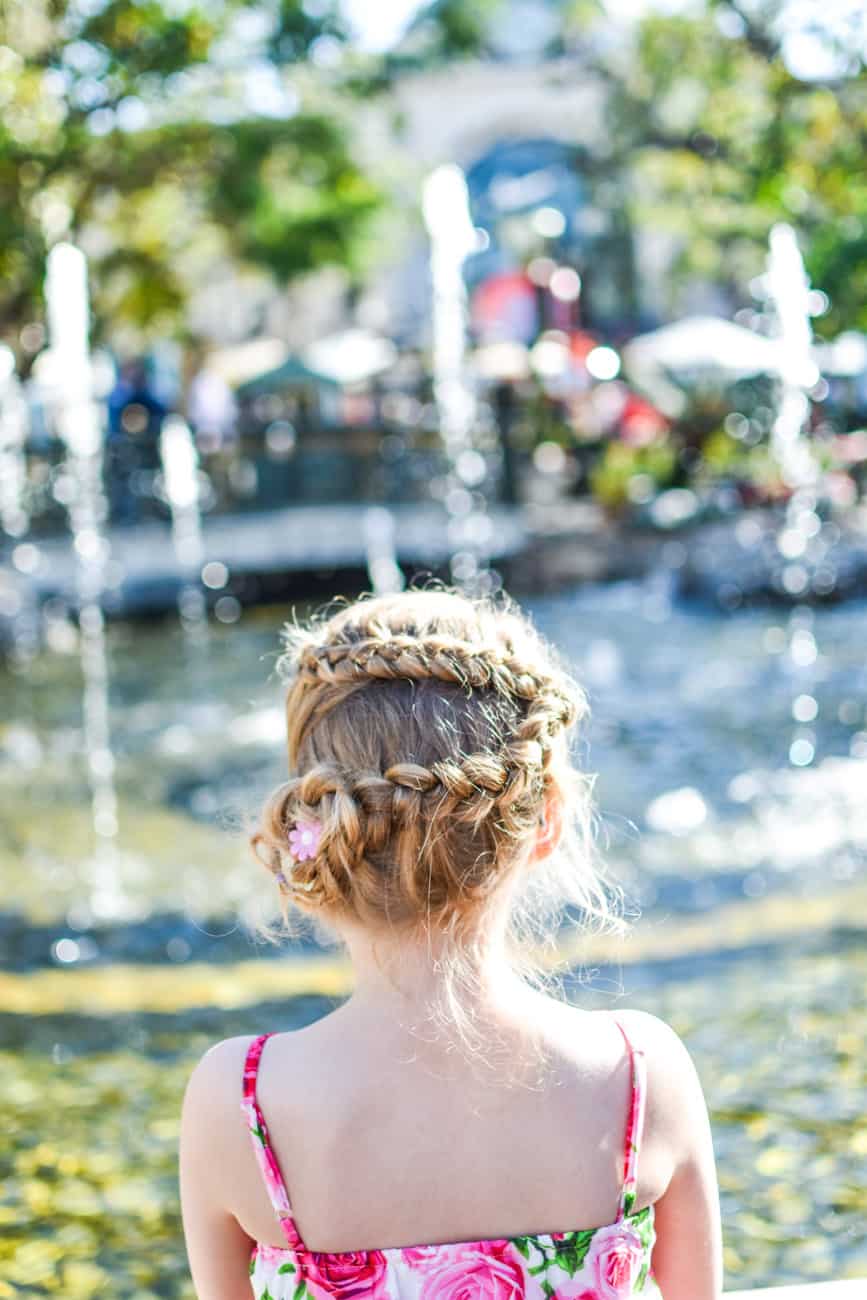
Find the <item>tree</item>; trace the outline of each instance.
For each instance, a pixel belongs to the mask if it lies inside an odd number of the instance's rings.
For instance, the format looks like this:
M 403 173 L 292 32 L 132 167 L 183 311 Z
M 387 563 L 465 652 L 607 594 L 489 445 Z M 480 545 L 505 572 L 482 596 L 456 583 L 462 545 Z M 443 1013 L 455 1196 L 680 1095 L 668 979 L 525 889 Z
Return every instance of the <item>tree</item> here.
M 15 342 L 21 325 L 40 316 L 46 252 L 58 236 L 81 240 L 91 254 L 97 330 L 108 320 L 166 329 L 179 320 L 193 277 L 219 257 L 265 268 L 281 281 L 326 264 L 355 267 L 366 220 L 381 202 L 377 188 L 353 159 L 346 117 L 301 63 L 320 42 L 345 40 L 334 5 L 310 5 L 298 0 L 213 0 L 209 4 L 159 0 L 1 0 L 0 21 L 0 334 Z
M 648 15 L 637 28 L 627 66 L 602 65 L 610 90 L 610 117 L 617 156 L 631 173 L 633 223 L 670 230 L 681 239 L 676 274 L 681 283 L 697 276 L 729 287 L 733 297 L 745 299 L 749 280 L 763 269 L 769 229 L 777 221 L 790 221 L 798 231 L 813 283 L 828 294 L 831 308 L 816 327 L 828 333 L 847 327 L 867 328 L 867 181 L 861 161 L 867 130 L 867 72 L 860 58 L 829 59 L 839 39 L 834 31 L 820 26 L 815 32 L 815 75 L 796 74 L 786 56 L 785 5 L 771 0 L 752 5 L 725 0 L 709 0 L 704 13 L 676 16 Z

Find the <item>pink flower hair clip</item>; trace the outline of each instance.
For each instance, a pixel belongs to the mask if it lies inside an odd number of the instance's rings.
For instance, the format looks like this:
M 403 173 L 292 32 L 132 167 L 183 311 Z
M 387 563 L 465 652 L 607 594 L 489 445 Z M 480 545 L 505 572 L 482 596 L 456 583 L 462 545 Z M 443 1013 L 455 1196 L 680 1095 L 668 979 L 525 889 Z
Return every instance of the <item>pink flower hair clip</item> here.
M 311 860 L 317 856 L 322 827 L 318 821 L 299 822 L 289 830 L 287 835 L 290 851 L 297 862 Z
M 299 822 L 288 831 L 287 836 L 290 853 L 296 862 L 311 860 L 317 855 L 322 828 L 318 821 Z M 281 869 L 274 873 L 279 886 L 287 889 L 291 888 L 309 892 L 315 888 L 315 882 L 290 881 Z

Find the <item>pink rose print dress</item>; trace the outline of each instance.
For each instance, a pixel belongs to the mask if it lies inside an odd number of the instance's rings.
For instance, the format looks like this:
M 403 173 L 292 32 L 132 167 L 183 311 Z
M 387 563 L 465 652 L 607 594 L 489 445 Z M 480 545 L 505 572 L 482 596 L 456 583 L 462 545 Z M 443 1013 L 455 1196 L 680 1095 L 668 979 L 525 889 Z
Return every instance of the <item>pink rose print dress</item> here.
M 285 1248 L 256 1243 L 251 1253 L 250 1274 L 254 1300 L 415 1300 L 632 1300 L 662 1300 L 651 1270 L 651 1255 L 655 1239 L 653 1205 L 634 1213 L 638 1153 L 643 1124 L 646 1087 L 645 1060 L 621 1027 L 632 1065 L 632 1096 L 626 1131 L 624 1180 L 616 1222 L 595 1229 L 549 1234 L 529 1234 L 510 1238 L 348 1252 L 308 1251 L 295 1225 L 287 1192 L 256 1096 L 257 1074 L 267 1034 L 252 1042 L 245 1064 L 242 1105 L 266 1188 L 286 1241 Z

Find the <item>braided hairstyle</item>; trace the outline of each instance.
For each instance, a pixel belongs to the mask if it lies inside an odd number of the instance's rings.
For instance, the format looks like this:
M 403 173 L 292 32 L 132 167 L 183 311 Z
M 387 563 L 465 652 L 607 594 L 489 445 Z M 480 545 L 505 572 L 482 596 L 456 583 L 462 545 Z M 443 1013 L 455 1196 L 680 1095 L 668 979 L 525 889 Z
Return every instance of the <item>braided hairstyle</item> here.
M 533 843 L 549 797 L 558 798 L 567 822 L 567 841 L 582 851 L 559 861 L 559 888 L 536 867 L 524 874 L 536 893 L 530 911 L 510 918 L 523 931 L 553 905 L 559 917 L 565 903 L 604 918 L 608 899 L 588 859 L 591 779 L 574 770 L 566 734 L 586 713 L 585 695 L 513 603 L 473 599 L 448 589 L 429 589 L 361 599 L 304 627 L 289 626 L 280 665 L 289 682 L 286 705 L 290 778 L 270 797 L 252 842 L 257 855 L 278 878 L 283 902 L 328 918 L 350 917 L 374 928 L 391 925 L 465 936 Z M 316 821 L 321 829 L 315 853 L 304 861 L 292 858 L 287 837 L 293 825 Z

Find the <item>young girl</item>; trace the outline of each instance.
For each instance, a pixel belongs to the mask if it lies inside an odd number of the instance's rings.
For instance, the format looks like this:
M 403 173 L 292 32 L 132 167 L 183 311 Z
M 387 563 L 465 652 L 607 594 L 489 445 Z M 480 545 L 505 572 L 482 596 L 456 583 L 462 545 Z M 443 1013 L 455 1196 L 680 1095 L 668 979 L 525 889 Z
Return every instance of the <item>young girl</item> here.
M 570 764 L 568 733 L 586 711 L 582 693 L 517 609 L 428 589 L 355 602 L 328 619 L 289 633 L 287 718 L 290 779 L 270 798 L 255 844 L 285 905 L 290 903 L 343 941 L 355 968 L 354 992 L 342 1006 L 305 1029 L 221 1042 L 196 1066 L 185 1095 L 181 1137 L 181 1191 L 186 1242 L 198 1300 L 278 1300 L 521 1300 L 622 1300 L 718 1300 L 721 1290 L 720 1225 L 712 1146 L 705 1105 L 691 1060 L 672 1030 L 638 1011 L 585 1012 L 548 992 L 533 970 L 533 944 L 552 933 L 563 904 L 604 916 L 606 897 L 586 855 L 590 784 Z

